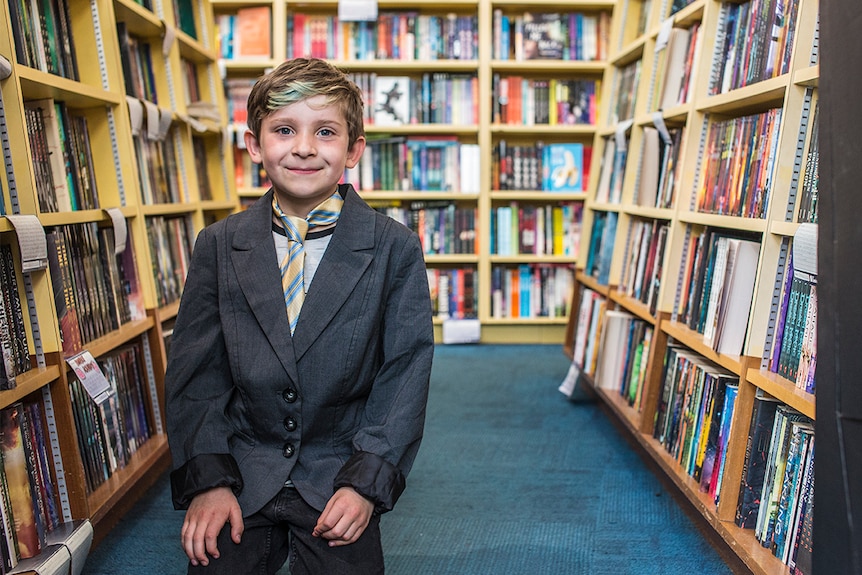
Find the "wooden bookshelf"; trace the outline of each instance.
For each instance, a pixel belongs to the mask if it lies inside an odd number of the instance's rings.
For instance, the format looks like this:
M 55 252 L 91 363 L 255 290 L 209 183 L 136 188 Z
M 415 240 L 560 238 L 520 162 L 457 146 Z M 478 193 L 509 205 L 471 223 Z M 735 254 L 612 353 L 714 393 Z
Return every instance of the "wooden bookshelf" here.
M 133 0 L 64 0 L 57 15 L 45 21 L 56 29 L 54 36 L 28 33 L 15 15 L 19 2 L 4 3 L 0 11 L 0 52 L 10 65 L 10 75 L 1 82 L 6 174 L 2 181 L 1 243 L 11 245 L 24 329 L 13 336 L 27 340 L 31 367 L 16 375 L 14 387 L 0 392 L 0 410 L 22 402 L 38 404 L 47 424 L 45 443 L 40 446 L 48 456 L 59 521 L 90 519 L 98 541 L 170 463 L 163 421 L 165 353 L 162 325 L 175 315 L 183 282 L 179 281 L 173 300 L 160 302 L 154 270 L 179 269 L 182 262 L 171 259 L 170 244 L 151 241 L 155 220 L 181 216 L 188 241 L 206 224 L 239 208 L 226 141 L 227 119 L 216 50 L 212 9 L 207 0 L 193 0 L 193 15 L 182 32 L 171 2 L 150 4 Z M 138 382 L 144 420 L 137 420 L 135 445 L 94 484 L 87 461 L 79 436 L 99 442 L 102 431 L 84 426 L 72 387 L 77 377 L 66 361 L 84 351 L 89 352 L 104 371 L 105 359 L 134 349 L 127 366 Z M 77 142 L 81 166 L 92 165 L 91 177 L 79 172 L 94 193 L 93 206 L 75 203 L 68 209 L 55 209 L 50 198 L 66 187 L 45 171 L 40 138 L 29 123 L 35 119 L 27 104 L 42 98 L 64 103 L 69 114 L 85 118 L 88 137 Z M 105 252 L 69 252 L 77 268 L 74 277 L 54 278 L 48 265 L 25 266 L 33 245 L 38 246 L 54 230 L 75 230 L 69 238 L 90 238 Z M 158 203 L 148 201 L 142 186 L 152 165 L 142 161 L 140 142 L 157 140 L 172 150 L 171 163 L 161 165 L 166 177 L 176 182 L 177 201 Z M 151 87 L 145 99 L 127 84 L 134 78 L 124 73 L 128 39 L 149 50 L 142 75 Z M 82 345 L 65 348 L 58 312 L 71 302 L 83 306 L 85 298 L 89 303 L 77 311 Z M 134 260 L 121 259 L 118 251 L 110 252 L 125 230 L 127 251 L 134 250 Z M 159 120 L 166 134 L 148 131 L 146 116 Z M 98 457 L 120 457 L 104 442 Z M 114 280 L 127 282 L 125 290 L 108 293 Z M 61 29 L 62 6 L 68 7 L 68 29 Z M 71 36 L 75 50 L 71 59 L 68 46 L 61 41 Z M 119 404 L 133 401 L 130 396 L 117 394 Z M 103 266 L 120 266 L 117 271 L 97 267 L 100 256 Z M 81 251 L 84 244 L 72 242 L 68 248 Z M 142 112 L 142 124 L 135 123 L 137 110 Z M 116 443 L 133 440 L 115 435 Z M 22 221 L 36 224 L 24 230 Z M 113 328 L 107 320 L 115 312 Z M 47 106 L 40 110 L 45 121 Z
M 615 7 L 603 102 L 607 109 L 597 129 L 590 190 L 586 201 L 572 310 L 563 351 L 572 358 L 580 324 L 578 300 L 591 291 L 606 299 L 606 309 L 621 311 L 652 326 L 653 333 L 639 411 L 630 405 L 617 389 L 596 388 L 597 393 L 643 451 L 653 461 L 748 571 L 760 575 L 791 574 L 790 569 L 755 537 L 753 530 L 736 527 L 735 513 L 746 456 L 746 443 L 756 395 L 765 393 L 813 420 L 815 416 L 815 395 L 769 369 L 774 347 L 782 345 L 777 336 L 784 275 L 788 268 L 794 237 L 798 230 L 804 165 L 812 137 L 810 128 L 816 104 L 819 69 L 817 49 L 818 0 L 802 0 L 797 3 L 790 54 L 770 72 L 764 65 L 762 76 L 722 76 L 720 65 L 724 62 L 725 12 L 748 4 L 727 4 L 714 0 L 694 0 L 671 12 L 681 2 L 621 0 Z M 739 379 L 739 386 L 730 426 L 721 487 L 717 506 L 652 434 L 666 373 L 663 366 L 669 345 L 677 346 Z M 760 247 L 744 341 L 738 353 L 718 353 L 716 344 L 686 320 L 689 300 L 687 269 L 699 233 L 710 231 L 756 240 Z M 709 133 L 716 123 L 760 114 L 780 109 L 777 138 L 770 140 L 772 175 L 767 188 L 768 204 L 761 217 L 708 212 L 700 208 L 709 162 Z M 674 202 L 668 209 L 641 205 L 645 128 L 685 130 L 674 175 Z M 639 299 L 626 295 L 632 245 L 630 235 L 642 222 L 667 222 L 668 228 L 660 270 L 652 280 L 660 285 L 655 315 Z M 667 72 L 665 42 L 674 27 L 697 38 L 688 75 L 687 96 L 660 110 L 654 103 Z M 621 99 L 617 78 L 638 60 L 640 64 L 639 84 L 625 96 L 635 102 L 629 117 L 614 115 Z M 607 214 L 616 214 L 616 231 L 611 238 L 594 234 L 594 223 L 607 220 Z M 604 255 L 607 282 L 598 282 L 587 265 Z M 623 163 L 602 162 L 607 149 L 609 161 L 619 154 L 621 142 L 626 145 Z M 618 186 L 616 202 L 605 199 L 614 177 Z M 582 366 L 587 384 L 594 382 L 588 366 Z M 716 187 L 727 190 L 734 181 L 727 179 Z M 609 352 L 627 356 L 625 348 Z M 600 170 L 610 170 L 603 179 Z

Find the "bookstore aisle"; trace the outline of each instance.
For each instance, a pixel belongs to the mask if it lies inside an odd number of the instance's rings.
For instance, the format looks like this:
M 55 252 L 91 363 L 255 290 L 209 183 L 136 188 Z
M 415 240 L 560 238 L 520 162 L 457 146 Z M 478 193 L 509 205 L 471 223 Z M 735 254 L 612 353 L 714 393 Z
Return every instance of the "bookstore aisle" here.
M 559 345 L 437 346 L 433 370 L 425 437 L 404 494 L 395 509 L 381 519 L 388 575 L 486 575 L 493 574 L 558 575 L 685 574 L 728 575 L 732 572 L 660 480 L 614 426 L 597 401 L 569 401 L 558 389 L 570 366 Z M 181 574 L 186 564 L 178 542 L 183 513 L 171 509 L 168 480 L 164 476 L 91 554 L 84 570 L 89 575 Z

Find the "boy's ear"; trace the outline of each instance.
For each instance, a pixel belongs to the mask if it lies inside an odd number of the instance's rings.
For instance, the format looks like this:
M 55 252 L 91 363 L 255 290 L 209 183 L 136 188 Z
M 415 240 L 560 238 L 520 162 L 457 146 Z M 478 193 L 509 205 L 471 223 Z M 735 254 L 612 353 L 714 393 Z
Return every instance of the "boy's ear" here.
M 261 163 L 260 146 L 257 138 L 250 130 L 246 130 L 243 135 L 245 144 L 248 152 L 251 158 L 254 163 Z
M 346 165 L 347 168 L 352 168 L 357 165 L 363 153 L 366 146 L 366 140 L 364 136 L 360 136 L 354 143 L 348 151 Z

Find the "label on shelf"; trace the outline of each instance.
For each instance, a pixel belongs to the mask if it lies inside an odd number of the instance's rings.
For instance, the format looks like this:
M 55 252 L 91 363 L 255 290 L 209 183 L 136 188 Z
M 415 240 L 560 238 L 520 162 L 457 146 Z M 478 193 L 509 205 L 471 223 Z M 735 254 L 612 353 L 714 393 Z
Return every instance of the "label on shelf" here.
M 21 272 L 28 272 L 45 269 L 48 263 L 47 254 L 47 243 L 45 231 L 36 215 L 7 214 L 6 218 L 15 229 L 21 255 Z
M 817 243 L 818 225 L 811 223 L 804 223 L 799 225 L 793 240 L 793 257 L 794 275 L 810 282 L 816 283 L 817 275 Z
M 111 385 L 105 377 L 98 364 L 89 351 L 85 350 L 74 356 L 67 359 L 67 362 L 73 370 L 85 389 L 96 404 L 100 404 L 110 397 L 113 393 L 113 389 Z

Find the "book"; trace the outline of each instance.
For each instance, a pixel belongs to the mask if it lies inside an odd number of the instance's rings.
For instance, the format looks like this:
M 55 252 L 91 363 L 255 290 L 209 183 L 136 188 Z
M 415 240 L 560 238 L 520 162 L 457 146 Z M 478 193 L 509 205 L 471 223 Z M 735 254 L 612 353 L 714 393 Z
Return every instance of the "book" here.
M 729 240 L 731 247 L 731 262 L 728 267 L 730 272 L 723 290 L 725 294 L 721 302 L 718 313 L 718 323 L 713 340 L 715 342 L 714 349 L 719 353 L 727 355 L 741 355 L 747 331 L 749 314 L 752 304 L 760 251 L 760 243 L 753 241 L 733 238 Z
M 555 59 L 559 60 L 563 58 L 563 51 L 566 44 L 566 39 L 563 29 L 561 15 L 557 13 L 534 13 L 528 12 L 523 15 L 522 33 L 520 45 L 516 44 L 516 59 L 521 60 L 544 59 Z
M 271 6 L 250 6 L 237 9 L 233 39 L 233 58 L 269 58 L 271 54 Z
M 754 529 L 760 505 L 769 447 L 778 401 L 758 388 L 754 401 L 750 422 L 738 500 L 735 516 L 735 524 L 739 527 L 746 529 Z
M 23 415 L 21 403 L 15 403 L 0 410 L 0 432 L 2 436 L 0 443 L 12 515 L 17 546 L 17 555 L 21 560 L 39 555 L 44 543 L 38 530 L 34 508 L 34 494 L 32 490 L 20 419 Z
M 584 190 L 583 183 L 584 164 L 583 159 L 583 145 L 579 143 L 549 143 L 544 145 L 542 159 L 542 187 L 543 191 L 562 192 L 579 192 Z
M 598 351 L 598 360 L 594 376 L 595 386 L 599 388 L 616 391 L 620 391 L 625 359 L 625 349 L 629 325 L 635 317 L 626 311 L 608 310 L 604 313 Z
M 805 416 L 789 406 L 781 404 L 776 411 L 770 443 L 763 485 L 761 492 L 761 502 L 755 526 L 755 537 L 766 547 L 771 547 L 774 528 L 774 523 L 777 513 L 792 431 L 794 423 L 807 420 Z
M 643 140 L 638 188 L 636 200 L 638 206 L 656 207 L 658 193 L 661 143 L 658 129 L 652 126 L 643 126 Z
M 688 28 L 672 27 L 666 45 L 665 65 L 664 76 L 662 80 L 661 93 L 658 109 L 666 110 L 684 102 L 680 100 L 683 79 L 686 73 L 686 62 L 688 53 L 691 48 L 690 37 L 692 31 Z
M 724 405 L 722 411 L 718 436 L 715 460 L 713 464 L 712 476 L 707 489 L 717 506 L 721 490 L 721 486 L 724 476 L 724 469 L 727 458 L 726 456 L 731 430 L 730 424 L 732 419 L 739 388 L 738 382 L 728 382 L 725 390 Z
M 410 78 L 406 76 L 376 76 L 373 104 L 373 125 L 401 125 L 410 123 Z
M 801 496 L 801 506 L 796 520 L 795 533 L 792 539 L 792 550 L 788 562 L 792 575 L 811 575 L 813 559 L 813 525 L 814 503 L 814 474 L 815 444 L 811 443 L 808 459 L 806 463 Z
M 793 422 L 785 470 L 783 477 L 774 524 L 771 547 L 773 554 L 786 564 L 788 562 L 792 544 L 791 537 L 795 515 L 798 511 L 800 490 L 802 486 L 809 449 L 814 439 L 814 425 L 810 422 Z

